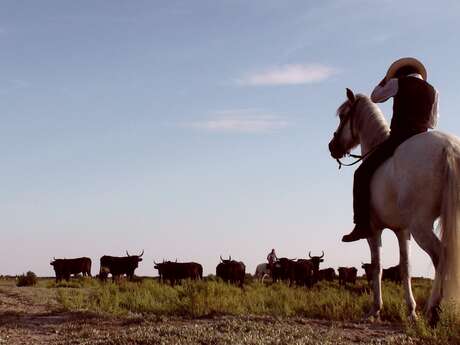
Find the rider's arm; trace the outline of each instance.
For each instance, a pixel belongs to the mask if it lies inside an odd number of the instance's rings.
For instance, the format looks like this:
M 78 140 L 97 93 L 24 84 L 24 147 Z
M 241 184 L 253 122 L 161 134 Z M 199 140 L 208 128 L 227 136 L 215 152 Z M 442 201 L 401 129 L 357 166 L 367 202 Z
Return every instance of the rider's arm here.
M 387 100 L 391 97 L 395 96 L 398 91 L 398 79 L 394 78 L 393 78 L 391 79 L 390 79 L 386 82 L 383 80 L 376 86 L 371 95 L 371 100 L 375 103 L 385 102 Z

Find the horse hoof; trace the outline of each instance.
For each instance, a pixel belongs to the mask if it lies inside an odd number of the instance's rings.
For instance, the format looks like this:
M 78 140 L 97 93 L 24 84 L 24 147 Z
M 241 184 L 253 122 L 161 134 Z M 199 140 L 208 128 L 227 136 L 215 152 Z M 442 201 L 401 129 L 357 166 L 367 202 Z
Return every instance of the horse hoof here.
M 411 323 L 415 323 L 418 319 L 418 317 L 415 311 L 413 311 L 413 313 L 412 311 L 408 317 L 408 322 Z
M 370 323 L 376 323 L 381 321 L 380 316 L 380 311 L 376 311 L 378 312 L 371 312 L 368 314 L 366 316 L 364 320 Z

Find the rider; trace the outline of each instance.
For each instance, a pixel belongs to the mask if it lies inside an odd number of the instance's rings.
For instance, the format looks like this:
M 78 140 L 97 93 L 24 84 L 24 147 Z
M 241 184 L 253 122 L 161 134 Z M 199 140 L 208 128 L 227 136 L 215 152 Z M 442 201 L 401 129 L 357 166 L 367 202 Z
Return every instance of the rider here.
M 278 259 L 275 252 L 275 249 L 272 249 L 270 253 L 267 255 L 267 259 L 270 270 L 272 270 L 272 268 L 274 264 Z
M 373 174 L 384 161 L 391 157 L 398 146 L 407 139 L 417 134 L 425 132 L 436 125 L 438 112 L 438 92 L 426 81 L 427 77 L 426 69 L 420 61 L 414 58 L 403 58 L 396 61 L 391 65 L 382 81 L 376 86 L 371 95 L 371 100 L 376 103 L 384 102 L 393 96 L 393 116 L 391 121 L 389 137 L 370 154 L 356 171 L 354 175 L 353 198 L 354 219 L 355 227 L 351 233 L 343 236 L 342 242 L 350 242 L 366 238 L 371 235 L 370 222 L 370 183 Z

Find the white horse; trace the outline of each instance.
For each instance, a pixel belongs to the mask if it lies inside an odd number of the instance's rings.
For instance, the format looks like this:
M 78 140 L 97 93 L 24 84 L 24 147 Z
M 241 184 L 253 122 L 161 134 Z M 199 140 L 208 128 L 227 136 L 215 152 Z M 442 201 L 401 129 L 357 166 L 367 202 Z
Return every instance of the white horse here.
M 267 263 L 262 263 L 258 265 L 257 265 L 255 273 L 255 278 L 259 280 L 262 284 L 267 276 L 269 279 L 271 276 L 271 272 Z
M 460 174 L 460 141 L 457 137 L 437 131 L 430 131 L 412 137 L 398 147 L 393 156 L 380 166 L 373 176 L 371 183 L 371 220 L 372 236 L 367 240 L 370 248 L 373 267 L 372 278 L 374 301 L 369 317 L 378 317 L 382 306 L 381 287 L 382 268 L 381 263 L 381 234 L 384 228 L 393 229 L 399 241 L 401 271 L 406 301 L 410 318 L 416 318 L 416 303 L 412 294 L 409 261 L 409 242 L 412 235 L 421 248 L 430 256 L 435 268 L 435 277 L 426 312 L 430 319 L 435 322 L 438 316 L 437 312 L 441 299 L 458 302 L 459 298 L 459 260 L 460 248 L 458 230 L 460 223 L 459 182 Z M 362 157 L 389 136 L 389 128 L 379 108 L 366 95 L 355 95 L 347 88 L 347 100 L 338 108 L 340 123 L 329 145 L 331 156 L 336 159 L 341 158 L 356 146 L 361 145 Z M 440 217 L 440 238 L 433 232 L 433 223 Z

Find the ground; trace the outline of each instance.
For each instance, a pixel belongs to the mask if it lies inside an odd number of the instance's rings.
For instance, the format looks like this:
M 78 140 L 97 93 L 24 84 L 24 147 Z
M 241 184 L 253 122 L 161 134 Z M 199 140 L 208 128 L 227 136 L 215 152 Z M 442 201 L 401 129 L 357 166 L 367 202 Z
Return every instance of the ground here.
M 123 317 L 105 316 L 87 313 L 65 312 L 56 299 L 56 290 L 43 287 L 17 287 L 12 283 L 0 282 L 0 344 L 45 344 L 49 345 L 60 344 L 223 344 L 401 344 L 413 344 L 417 342 L 408 337 L 400 326 L 390 323 L 367 323 L 335 322 L 298 317 L 224 316 L 197 319 L 173 317 L 132 315 Z

